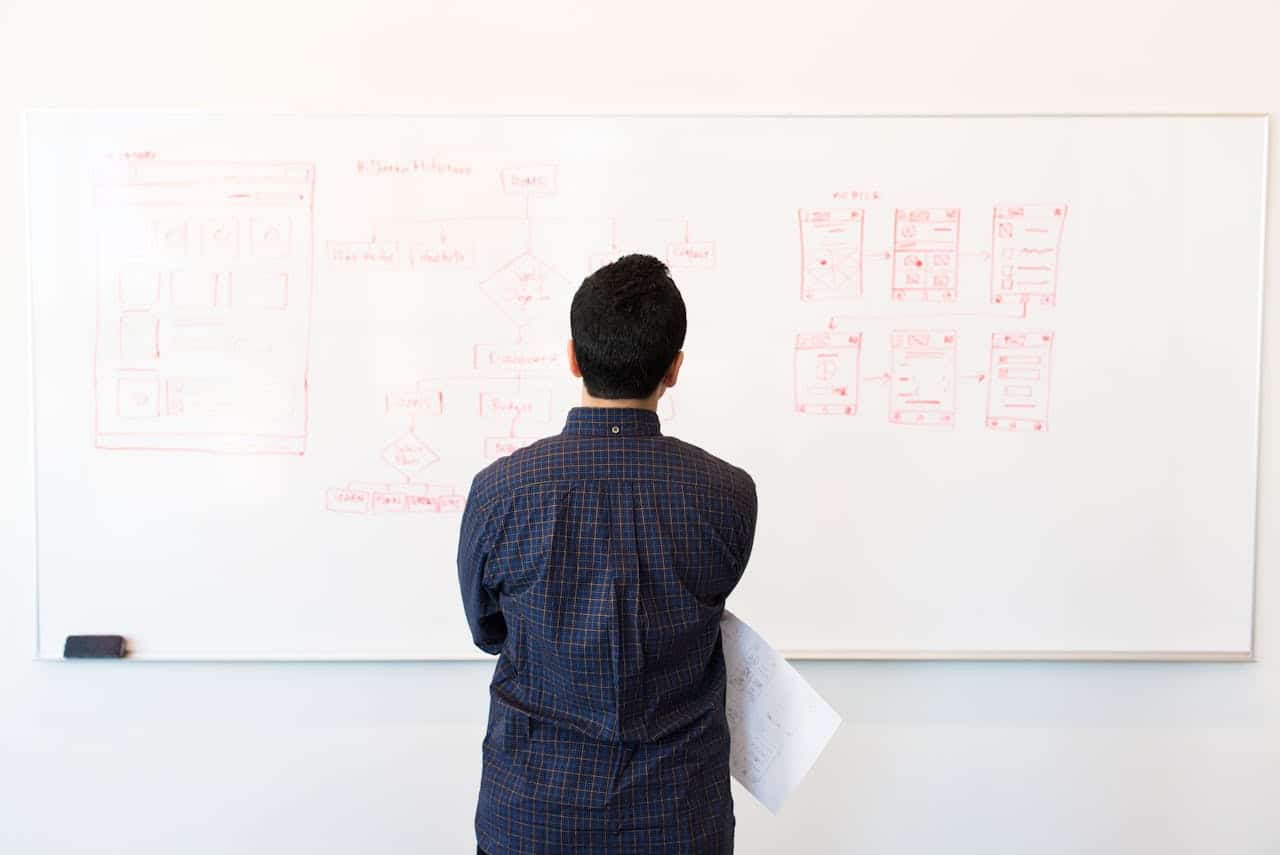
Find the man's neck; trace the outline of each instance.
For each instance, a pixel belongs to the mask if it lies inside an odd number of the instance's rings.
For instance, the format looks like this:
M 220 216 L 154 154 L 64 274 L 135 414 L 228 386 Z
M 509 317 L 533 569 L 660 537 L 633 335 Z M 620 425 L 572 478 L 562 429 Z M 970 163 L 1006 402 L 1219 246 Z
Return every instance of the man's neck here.
M 629 408 L 650 410 L 656 412 L 660 393 L 656 392 L 648 398 L 642 399 L 613 399 L 597 398 L 591 395 L 584 389 L 582 393 L 581 406 L 597 408 Z

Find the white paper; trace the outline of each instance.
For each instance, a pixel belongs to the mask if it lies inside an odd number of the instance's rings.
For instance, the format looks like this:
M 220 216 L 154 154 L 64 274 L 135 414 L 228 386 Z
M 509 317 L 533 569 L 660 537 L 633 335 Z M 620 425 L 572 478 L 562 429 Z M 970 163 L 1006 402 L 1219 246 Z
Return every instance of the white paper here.
M 726 710 L 731 736 L 730 773 L 775 815 L 789 795 L 797 788 L 840 724 L 842 719 L 784 658 L 749 626 L 726 610 L 720 625 L 728 677 Z

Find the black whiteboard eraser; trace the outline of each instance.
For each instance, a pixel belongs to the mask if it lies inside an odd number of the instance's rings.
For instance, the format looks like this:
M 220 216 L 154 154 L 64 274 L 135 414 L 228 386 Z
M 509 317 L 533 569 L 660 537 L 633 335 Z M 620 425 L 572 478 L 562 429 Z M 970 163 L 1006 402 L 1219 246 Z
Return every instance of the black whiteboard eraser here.
M 116 635 L 74 635 L 67 636 L 64 647 L 64 658 L 123 658 L 126 654 L 126 646 L 124 637 Z

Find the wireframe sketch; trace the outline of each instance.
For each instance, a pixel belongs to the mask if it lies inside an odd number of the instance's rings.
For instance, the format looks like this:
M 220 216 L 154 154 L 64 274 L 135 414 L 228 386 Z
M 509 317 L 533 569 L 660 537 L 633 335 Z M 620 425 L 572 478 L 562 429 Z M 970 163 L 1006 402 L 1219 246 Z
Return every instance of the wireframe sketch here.
M 98 448 L 235 453 L 302 454 L 307 432 L 307 375 L 312 267 L 311 235 L 314 168 L 303 163 L 184 162 L 136 158 L 119 174 L 99 181 L 95 197 L 101 244 L 95 360 L 95 442 Z
M 1034 302 L 1044 305 L 1055 305 L 1057 297 L 1058 273 L 1061 239 L 1067 211 L 1066 205 L 999 206 L 994 209 L 992 231 L 991 300 L 996 303 L 1017 301 Z
M 915 208 L 895 210 L 894 222 L 892 300 L 905 302 L 916 301 L 952 302 L 957 298 L 960 226 L 960 210 L 956 208 Z
M 863 269 L 862 262 L 865 213 L 862 209 L 800 209 L 799 214 L 801 253 L 801 299 L 805 301 L 857 297 L 863 294 Z
M 859 333 L 830 331 L 797 335 L 794 354 L 794 387 L 796 412 L 821 415 L 856 415 L 858 406 L 861 337 Z
M 1045 332 L 1026 333 L 999 333 L 992 336 L 986 424 L 991 430 L 1044 432 L 1048 430 L 1052 359 L 1053 333 Z
M 956 399 L 956 335 L 954 330 L 896 330 L 891 335 L 889 420 L 896 424 L 951 427 L 955 424 Z

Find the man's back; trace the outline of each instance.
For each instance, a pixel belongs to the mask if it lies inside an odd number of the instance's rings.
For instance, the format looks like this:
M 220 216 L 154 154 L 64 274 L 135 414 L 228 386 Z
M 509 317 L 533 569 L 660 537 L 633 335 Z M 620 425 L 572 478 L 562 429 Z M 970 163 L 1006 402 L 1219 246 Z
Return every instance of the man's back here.
M 731 851 L 733 822 L 728 769 L 728 733 L 724 713 L 725 674 L 718 626 L 725 598 L 737 583 L 750 555 L 756 518 L 755 487 L 747 473 L 679 440 L 661 436 L 657 414 L 640 408 L 578 407 L 571 411 L 564 431 L 497 462 L 476 476 L 464 516 L 459 549 L 459 573 L 467 613 L 477 645 L 500 656 L 493 678 L 477 826 L 479 845 L 491 855 L 615 852 L 718 853 Z

